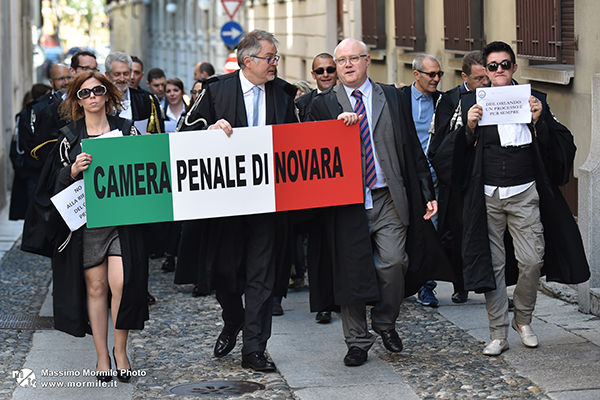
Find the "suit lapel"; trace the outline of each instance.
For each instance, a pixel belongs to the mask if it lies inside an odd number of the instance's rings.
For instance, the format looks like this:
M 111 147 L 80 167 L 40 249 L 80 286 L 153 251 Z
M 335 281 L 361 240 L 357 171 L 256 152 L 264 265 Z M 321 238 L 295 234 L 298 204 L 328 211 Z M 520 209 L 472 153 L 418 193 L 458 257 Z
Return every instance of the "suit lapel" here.
M 265 84 L 266 118 L 266 125 L 272 125 L 276 124 L 280 115 L 282 106 L 281 102 L 277 103 L 275 100 L 275 86 L 271 80 Z M 286 110 L 283 110 L 284 115 Z M 283 117 L 280 118 L 283 120 Z
M 343 84 L 339 83 L 339 84 L 335 86 L 333 90 L 336 95 L 338 102 L 342 107 L 344 112 L 354 112 L 349 100 L 346 92 L 344 88 Z M 337 114 L 338 110 L 330 110 L 332 115 L 337 119 Z
M 375 132 L 377 125 L 385 104 L 385 97 L 383 91 L 379 85 L 372 82 L 372 91 L 373 95 L 372 100 L 372 114 L 371 118 L 372 118 L 373 131 Z

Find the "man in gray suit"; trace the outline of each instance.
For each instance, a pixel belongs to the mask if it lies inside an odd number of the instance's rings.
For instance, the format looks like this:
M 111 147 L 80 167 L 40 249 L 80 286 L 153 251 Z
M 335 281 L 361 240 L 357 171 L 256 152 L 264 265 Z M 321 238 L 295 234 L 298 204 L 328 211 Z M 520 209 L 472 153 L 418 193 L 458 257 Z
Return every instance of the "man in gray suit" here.
M 321 247 L 320 269 L 331 268 L 333 299 L 341 308 L 344 336 L 349 350 L 343 361 L 348 366 L 362 365 L 367 359 L 367 352 L 376 340 L 366 327 L 366 304 L 376 302 L 371 312 L 373 330 L 381 336 L 385 347 L 392 352 L 400 352 L 403 348 L 402 342 L 395 329 L 401 303 L 406 294 L 414 293 L 432 274 L 431 269 L 445 264 L 432 258 L 438 255 L 444 257 L 429 219 L 438 212 L 429 168 L 407 111 L 405 95 L 393 86 L 373 83 L 366 75 L 370 60 L 366 44 L 351 38 L 342 41 L 334 51 L 339 84 L 317 96 L 314 100 L 310 112 L 310 120 L 342 119 L 347 125 L 359 123 L 363 147 L 363 176 L 365 188 L 365 204 L 325 208 L 320 219 L 324 223 L 323 241 L 327 243 Z M 409 259 L 407 248 L 417 250 L 414 258 Z M 414 234 L 407 243 L 409 226 Z M 413 273 L 409 280 L 407 274 L 409 268 Z

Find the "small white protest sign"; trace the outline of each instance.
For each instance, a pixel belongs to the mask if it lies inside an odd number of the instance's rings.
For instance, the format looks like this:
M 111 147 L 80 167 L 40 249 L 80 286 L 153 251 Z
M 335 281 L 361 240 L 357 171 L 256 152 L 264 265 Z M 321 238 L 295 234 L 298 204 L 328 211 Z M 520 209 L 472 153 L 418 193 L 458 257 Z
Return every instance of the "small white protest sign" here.
M 85 224 L 87 220 L 86 216 L 86 212 L 84 188 L 84 180 L 82 179 L 75 182 L 51 198 L 51 200 L 61 216 L 71 231 L 75 231 Z
M 532 119 L 532 115 L 529 104 L 529 99 L 531 95 L 531 85 L 525 84 L 523 85 L 515 85 L 496 87 L 485 87 L 476 89 L 477 104 L 481 106 L 483 110 L 482 117 L 479 123 L 480 126 L 515 123 L 530 123 Z

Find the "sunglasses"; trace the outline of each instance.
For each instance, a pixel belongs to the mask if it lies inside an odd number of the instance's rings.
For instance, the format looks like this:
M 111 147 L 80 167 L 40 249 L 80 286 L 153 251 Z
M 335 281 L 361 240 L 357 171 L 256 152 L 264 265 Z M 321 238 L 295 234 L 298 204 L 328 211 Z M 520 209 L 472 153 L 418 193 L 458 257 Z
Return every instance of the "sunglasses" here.
M 486 65 L 486 67 L 488 71 L 493 72 L 497 71 L 500 66 L 504 71 L 507 71 L 511 69 L 513 65 L 512 61 L 508 60 L 505 60 L 500 63 L 495 62 L 491 62 Z
M 192 95 L 196 95 L 196 94 L 200 93 L 200 90 L 190 90 L 190 94 Z
M 327 69 L 321 67 L 314 70 L 313 71 L 315 74 L 320 75 L 324 74 L 324 73 L 326 70 L 328 74 L 333 74 L 336 70 L 336 68 L 331 66 L 330 66 L 326 68 Z
M 90 89 L 88 88 L 84 88 L 77 91 L 77 97 L 81 100 L 89 98 L 92 93 L 96 96 L 102 96 L 106 94 L 107 92 L 107 88 L 103 85 L 99 85 Z
M 486 76 L 481 77 L 477 77 L 477 78 L 472 76 L 468 74 L 466 74 L 467 76 L 476 82 L 485 81 L 489 80 L 490 79 Z
M 443 71 L 431 72 L 425 72 L 420 70 L 416 70 L 420 73 L 426 75 L 431 79 L 433 79 L 437 76 L 436 75 L 440 78 L 444 75 L 444 72 Z

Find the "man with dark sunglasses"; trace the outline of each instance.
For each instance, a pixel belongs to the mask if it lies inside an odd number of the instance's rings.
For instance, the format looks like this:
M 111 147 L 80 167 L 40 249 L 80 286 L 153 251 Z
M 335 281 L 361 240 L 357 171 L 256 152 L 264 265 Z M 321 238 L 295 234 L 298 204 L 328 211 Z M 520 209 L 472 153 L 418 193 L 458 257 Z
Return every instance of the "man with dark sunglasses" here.
M 451 160 L 450 184 L 464 189 L 462 248 L 465 289 L 485 293 L 491 341 L 483 350 L 484 355 L 497 356 L 509 348 L 508 337 L 509 325 L 518 333 L 525 347 L 538 347 L 538 339 L 531 326 L 539 279 L 543 268 L 548 280 L 571 284 L 586 282 L 590 275 L 579 231 L 566 202 L 558 188 L 568 182 L 576 150 L 571 132 L 554 118 L 543 93 L 533 90 L 528 105 L 533 119 L 527 124 L 510 123 L 484 126 L 479 125 L 483 110 L 476 102 L 475 92 L 467 92 L 461 97 L 463 126 L 450 133 L 440 148 L 439 154 Z M 505 42 L 492 42 L 483 49 L 483 59 L 492 87 L 509 86 L 518 84 L 512 78 L 517 69 L 514 51 Z M 509 320 L 506 286 L 516 284 L 514 295 L 514 318 Z
M 409 107 L 421 146 L 426 157 L 428 157 L 433 132 L 432 123 L 436 108 L 438 104 L 441 94 L 437 89 L 439 82 L 444 73 L 441 69 L 440 63 L 438 59 L 431 55 L 424 54 L 415 57 L 412 64 L 412 68 L 415 79 L 412 85 L 400 88 L 407 96 L 410 101 L 408 103 Z M 417 297 L 417 301 L 425 306 L 438 307 L 438 300 L 435 295 L 434 288 L 438 285 L 433 281 L 428 281 L 418 292 Z M 438 187 L 437 177 L 435 171 L 430 165 L 431 172 L 437 199 Z M 433 223 L 437 230 L 438 215 L 432 218 Z
M 313 59 L 311 75 L 317 84 L 317 89 L 300 97 L 295 101 L 299 116 L 300 121 L 305 121 L 311 104 L 317 94 L 328 89 L 337 83 L 337 75 L 336 66 L 332 56 L 328 53 L 320 53 Z
M 443 94 L 437 107 L 434 118 L 435 129 L 430 148 L 430 160 L 439 178 L 439 192 L 438 201 L 439 205 L 438 232 L 455 273 L 454 289 L 450 300 L 455 303 L 463 303 L 467 301 L 468 293 L 464 288 L 462 273 L 461 243 L 460 238 L 462 222 L 460 218 L 460 211 L 462 202 L 460 191 L 456 190 L 445 184 L 445 180 L 440 176 L 451 169 L 443 163 L 437 164 L 436 154 L 439 147 L 449 132 L 455 130 L 457 126 L 462 125 L 460 99 L 461 94 L 489 84 L 489 80 L 487 76 L 481 51 L 477 50 L 465 54 L 462 63 L 462 73 L 463 83 Z

